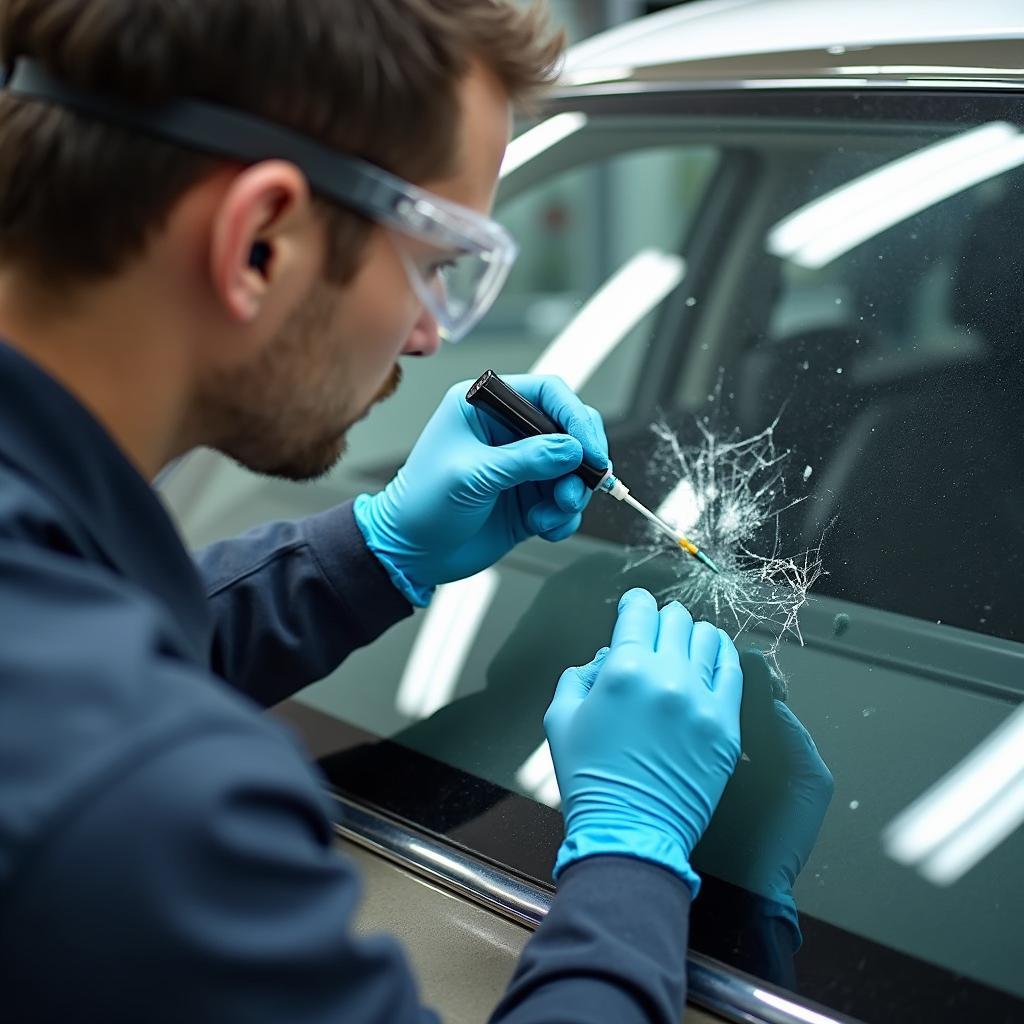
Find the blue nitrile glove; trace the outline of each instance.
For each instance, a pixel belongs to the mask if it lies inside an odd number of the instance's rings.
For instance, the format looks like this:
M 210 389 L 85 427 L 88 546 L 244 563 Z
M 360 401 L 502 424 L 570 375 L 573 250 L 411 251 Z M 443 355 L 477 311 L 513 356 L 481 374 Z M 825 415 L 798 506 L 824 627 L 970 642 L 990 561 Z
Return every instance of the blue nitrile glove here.
M 695 897 L 701 883 L 690 865 L 690 854 L 707 825 L 740 755 L 739 711 L 743 685 L 739 659 L 730 637 L 706 621 L 695 623 L 685 607 L 674 601 L 660 610 L 652 594 L 636 588 L 622 597 L 610 649 L 602 649 L 590 664 L 564 672 L 544 720 L 563 804 L 567 834 L 556 859 L 555 878 L 571 863 L 596 854 L 629 855 L 662 865 L 683 878 Z
M 576 533 L 591 493 L 573 472 L 585 457 L 597 467 L 608 464 L 607 441 L 599 412 L 585 405 L 560 378 L 535 376 L 509 376 L 506 381 L 563 427 L 567 433 L 517 439 L 505 428 L 464 401 L 470 380 L 451 387 L 395 478 L 378 495 L 357 497 L 354 507 L 356 521 L 368 545 L 402 593 L 415 605 L 426 606 L 436 585 L 466 578 L 494 564 L 516 544 L 533 535 L 555 542 Z

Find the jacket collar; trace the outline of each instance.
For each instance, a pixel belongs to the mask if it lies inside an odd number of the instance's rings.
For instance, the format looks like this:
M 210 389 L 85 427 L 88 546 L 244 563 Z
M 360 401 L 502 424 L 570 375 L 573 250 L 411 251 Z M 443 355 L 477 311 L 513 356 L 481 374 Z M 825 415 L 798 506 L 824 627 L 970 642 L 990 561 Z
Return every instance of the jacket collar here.
M 187 653 L 204 664 L 208 661 L 212 630 L 205 594 L 194 564 L 158 497 L 97 420 L 74 397 L 43 370 L 9 346 L 0 342 L 0 461 L 12 466 L 35 489 L 45 493 L 72 534 L 90 538 L 81 553 L 103 563 L 162 603 L 176 623 Z

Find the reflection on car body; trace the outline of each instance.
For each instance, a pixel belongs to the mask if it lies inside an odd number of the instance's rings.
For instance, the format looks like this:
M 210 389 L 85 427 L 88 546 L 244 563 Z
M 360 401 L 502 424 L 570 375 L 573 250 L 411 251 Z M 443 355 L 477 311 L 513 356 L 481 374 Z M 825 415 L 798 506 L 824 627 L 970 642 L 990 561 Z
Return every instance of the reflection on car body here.
M 1019 426 L 1024 408 L 1024 113 L 1016 5 L 989 1 L 962 8 L 873 4 L 693 4 L 582 45 L 568 62 L 564 87 L 506 162 L 498 212 L 524 250 L 505 293 L 474 335 L 440 359 L 411 367 L 406 386 L 353 441 L 354 459 L 314 489 L 254 479 L 203 454 L 172 477 L 166 491 L 190 537 L 198 543 L 267 517 L 304 514 L 380 485 L 397 465 L 446 386 L 483 370 L 559 372 L 606 416 L 615 469 L 650 507 L 672 508 L 682 475 L 656 459 L 656 422 L 683 446 L 701 446 L 703 424 L 751 438 L 771 427 L 786 510 L 742 541 L 755 556 L 820 550 L 823 571 L 776 654 L 785 686 L 748 652 L 743 762 L 696 856 L 706 886 L 694 908 L 693 948 L 718 960 L 719 979 L 738 967 L 779 987 L 765 989 L 822 1013 L 885 1022 L 1021 1019 L 1024 1009 L 1019 953 L 1024 943 L 1024 853 L 1021 746 L 1005 733 L 1024 694 L 1024 455 Z M 595 496 L 580 535 L 556 547 L 533 541 L 484 575 L 440 589 L 434 602 L 283 711 L 318 733 L 326 771 L 339 791 L 452 841 L 544 889 L 560 832 L 558 797 L 540 721 L 562 668 L 588 661 L 607 638 L 618 595 L 637 582 L 668 595 L 685 591 L 685 561 L 660 548 L 632 513 Z M 897 858 L 889 827 L 975 748 L 1001 751 L 999 827 L 975 828 L 957 874 L 918 873 L 925 854 Z M 794 885 L 804 942 L 794 961 L 780 963 L 756 940 L 764 873 L 796 792 L 806 810 L 805 862 Z M 779 633 L 761 615 L 743 624 L 740 646 L 769 651 Z M 694 539 L 702 542 L 708 495 L 691 486 Z M 797 747 L 795 729 L 772 702 L 782 696 L 814 741 Z M 779 1010 L 747 1011 L 764 1019 L 798 1019 Z M 927 857 L 963 838 L 938 836 Z M 715 1001 L 698 982 L 691 995 Z

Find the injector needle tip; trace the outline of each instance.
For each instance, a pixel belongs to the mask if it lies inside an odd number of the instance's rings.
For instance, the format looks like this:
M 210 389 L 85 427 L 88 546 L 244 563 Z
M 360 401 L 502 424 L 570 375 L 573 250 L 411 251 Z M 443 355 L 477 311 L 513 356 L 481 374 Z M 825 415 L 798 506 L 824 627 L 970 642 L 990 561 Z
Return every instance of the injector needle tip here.
M 698 550 L 696 557 L 705 565 L 716 574 L 720 574 L 721 570 L 712 559 L 703 552 Z
M 715 573 L 719 575 L 721 571 L 714 561 L 690 541 L 683 537 L 678 537 L 677 542 L 682 548 Z

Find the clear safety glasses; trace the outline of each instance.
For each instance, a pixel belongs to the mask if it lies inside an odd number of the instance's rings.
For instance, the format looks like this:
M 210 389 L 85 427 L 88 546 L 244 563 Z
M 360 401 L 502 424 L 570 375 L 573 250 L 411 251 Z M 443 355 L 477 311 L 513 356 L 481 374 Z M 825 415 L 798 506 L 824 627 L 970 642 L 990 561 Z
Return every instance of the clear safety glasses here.
M 77 112 L 207 153 L 253 163 L 269 159 L 285 159 L 301 168 L 314 192 L 364 215 L 412 241 L 397 246 L 412 287 L 438 324 L 443 338 L 459 341 L 484 316 L 503 287 L 517 254 L 517 245 L 498 223 L 465 207 L 428 192 L 365 161 L 337 152 L 303 135 L 253 115 L 202 100 L 187 98 L 145 106 L 78 88 L 53 77 L 39 62 L 21 57 L 4 74 L 3 87 L 12 94 L 65 106 Z
M 396 246 L 414 290 L 438 324 L 442 337 L 451 342 L 460 341 L 489 309 L 504 285 L 517 255 L 517 246 L 511 236 L 497 223 L 473 211 L 406 183 L 405 195 L 390 213 L 380 216 L 380 221 L 394 228 L 400 235 L 423 243 L 411 246 L 399 238 Z

